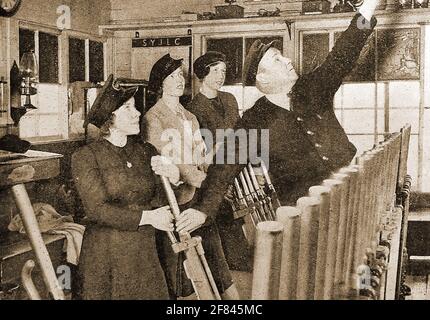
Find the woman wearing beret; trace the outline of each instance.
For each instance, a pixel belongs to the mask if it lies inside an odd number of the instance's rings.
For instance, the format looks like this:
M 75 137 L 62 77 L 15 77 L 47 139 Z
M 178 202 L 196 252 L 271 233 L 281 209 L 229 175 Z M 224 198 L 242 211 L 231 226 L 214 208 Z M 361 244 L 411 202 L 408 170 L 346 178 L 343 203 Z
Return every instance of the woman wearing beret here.
M 233 129 L 239 118 L 239 110 L 236 98 L 230 93 L 219 90 L 224 85 L 226 74 L 226 58 L 224 54 L 214 51 L 209 51 L 196 59 L 193 65 L 193 69 L 195 74 L 201 83 L 199 91 L 187 107 L 187 109 L 197 117 L 201 128 L 209 129 L 213 136 L 216 137 L 216 129 Z
M 86 124 L 91 123 L 100 129 L 101 138 L 74 153 L 72 159 L 72 172 L 76 186 L 84 207 L 88 222 L 85 233 L 78 268 L 79 282 L 77 298 L 102 300 L 117 299 L 169 299 L 167 283 L 159 259 L 156 247 L 155 230 L 172 231 L 174 227 L 170 210 L 159 197 L 163 192 L 155 174 L 166 176 L 175 184 L 179 178 L 179 172 L 176 166 L 169 164 L 159 156 L 153 146 L 130 137 L 139 133 L 139 114 L 134 105 L 134 97 L 135 89 L 117 90 L 112 87 L 113 77 L 111 75 L 91 108 Z
M 156 147 L 161 154 L 170 157 L 179 168 L 182 185 L 176 188 L 176 194 L 180 205 L 184 208 L 189 207 L 195 193 L 196 189 L 200 187 L 206 176 L 205 144 L 200 134 L 199 124 L 196 117 L 181 105 L 179 99 L 183 94 L 185 86 L 185 81 L 182 68 L 182 59 L 174 59 L 167 53 L 155 63 L 151 71 L 148 88 L 156 97 L 157 103 L 149 109 L 144 118 L 144 124 L 145 132 L 144 139 Z M 192 236 L 198 235 L 202 237 L 206 257 L 218 288 L 223 298 L 228 299 L 238 298 L 238 293 L 232 280 L 224 254 L 216 225 L 206 220 L 206 214 L 190 209 L 176 223 L 176 231 L 181 232 L 192 232 Z M 172 290 L 172 295 L 183 296 L 188 295 L 184 287 L 182 264 L 178 258 L 173 256 L 169 253 L 165 235 L 161 234 L 159 242 L 160 249 L 167 253 L 163 255 L 166 274 Z
M 187 108 L 192 113 L 196 116 L 200 124 L 200 128 L 209 130 L 212 135 L 214 142 L 217 136 L 216 131 L 219 130 L 234 129 L 237 121 L 240 119 L 238 104 L 236 99 L 231 93 L 220 91 L 225 82 L 227 65 L 225 55 L 216 51 L 208 51 L 203 55 L 196 59 L 193 65 L 193 69 L 195 74 L 200 81 L 199 93 L 197 93 Z M 251 270 L 251 254 L 242 230 L 243 220 L 232 221 L 231 207 L 225 200 L 220 208 L 217 220 L 219 231 L 228 263 L 231 269 L 245 271 Z M 215 153 L 217 147 L 213 146 L 213 153 Z M 204 188 L 200 192 L 204 194 Z

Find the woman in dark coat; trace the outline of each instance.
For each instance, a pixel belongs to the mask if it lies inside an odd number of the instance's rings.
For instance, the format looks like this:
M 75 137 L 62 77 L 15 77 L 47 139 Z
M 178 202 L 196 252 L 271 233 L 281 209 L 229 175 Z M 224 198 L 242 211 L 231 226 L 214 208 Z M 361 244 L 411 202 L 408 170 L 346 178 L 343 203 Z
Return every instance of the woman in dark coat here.
M 99 127 L 102 138 L 78 150 L 72 157 L 72 172 L 77 189 L 84 206 L 88 221 L 84 237 L 78 269 L 80 285 L 76 298 L 106 300 L 115 299 L 169 299 L 166 280 L 160 264 L 155 241 L 155 230 L 173 231 L 174 226 L 169 208 L 161 206 L 159 196 L 162 192 L 155 174 L 167 176 L 174 183 L 179 179 L 179 172 L 177 167 L 171 164 L 164 165 L 153 146 L 130 137 L 139 133 L 139 121 L 140 113 L 135 109 L 133 96 L 136 90 L 117 90 L 112 87 L 113 77 L 111 76 L 96 100 L 88 116 L 87 122 Z
M 217 131 L 221 130 L 234 129 L 239 118 L 240 120 L 238 104 L 236 99 L 231 93 L 220 91 L 225 81 L 227 66 L 226 58 L 224 54 L 216 51 L 208 51 L 203 55 L 196 59 L 193 65 L 193 69 L 195 74 L 200 81 L 200 86 L 199 91 L 188 106 L 187 109 L 197 117 L 201 129 L 205 129 L 209 131 L 212 136 L 212 141 L 219 143 L 221 141 L 216 141 Z M 217 215 L 217 220 L 220 236 L 223 246 L 225 255 L 230 268 L 235 270 L 246 271 L 250 271 L 252 267 L 252 255 L 242 229 L 243 219 L 233 220 L 233 216 L 231 206 L 227 201 L 223 201 Z M 217 146 L 206 146 L 213 149 L 213 154 L 216 153 Z M 202 189 L 199 193 L 204 196 L 205 189 Z
M 224 54 L 214 51 L 209 51 L 195 60 L 193 67 L 194 72 L 201 84 L 198 92 L 186 108 L 197 117 L 201 129 L 208 129 L 215 139 L 217 129 L 234 129 L 236 124 L 240 117 L 239 114 L 238 104 L 235 97 L 230 93 L 219 90 L 224 85 L 226 74 L 226 58 Z

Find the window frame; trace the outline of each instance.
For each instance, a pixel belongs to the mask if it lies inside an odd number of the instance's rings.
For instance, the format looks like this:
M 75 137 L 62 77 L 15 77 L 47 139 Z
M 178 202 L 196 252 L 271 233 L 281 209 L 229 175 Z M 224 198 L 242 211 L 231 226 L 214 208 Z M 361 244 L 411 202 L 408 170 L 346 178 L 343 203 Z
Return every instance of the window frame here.
M 28 30 L 34 32 L 34 53 L 35 53 L 38 65 L 38 68 L 40 68 L 40 59 L 39 40 L 39 36 L 41 32 L 47 34 L 52 35 L 57 37 L 58 43 L 57 53 L 58 73 L 57 82 L 42 82 L 49 84 L 62 84 L 60 76 L 62 72 L 61 59 L 61 34 L 58 30 L 54 28 L 43 27 L 38 27 L 32 24 L 20 23 L 18 30 L 18 38 L 19 36 L 20 29 L 24 30 Z M 18 44 L 18 56 L 19 54 L 19 42 Z M 39 75 L 41 70 L 38 70 Z M 17 58 L 20 60 L 20 56 Z M 17 61 L 17 62 L 19 66 L 19 61 Z
M 35 32 L 35 55 L 39 63 L 39 41 L 38 36 L 40 32 L 57 35 L 58 39 L 58 83 L 43 83 L 43 85 L 53 85 L 58 87 L 58 112 L 54 112 L 58 115 L 58 130 L 57 135 L 51 136 L 40 136 L 38 135 L 31 137 L 24 138 L 35 144 L 39 144 L 66 141 L 70 141 L 69 122 L 70 111 L 68 103 L 69 69 L 69 57 L 68 50 L 69 46 L 68 39 L 71 37 L 85 40 L 85 81 L 89 81 L 89 41 L 99 42 L 103 44 L 103 79 L 106 79 L 107 67 L 108 37 L 104 36 L 100 36 L 74 30 L 59 30 L 55 27 L 26 21 L 18 21 L 16 33 L 19 37 L 19 29 L 26 29 Z M 19 60 L 19 42 L 14 50 L 16 51 Z M 35 129 L 35 132 L 39 132 L 41 125 L 40 122 Z M 36 117 L 45 115 L 48 113 L 42 113 L 33 115 Z M 85 139 L 85 136 L 77 138 L 72 139 Z M 55 114 L 52 111 L 48 114 Z
M 285 54 L 287 49 L 286 50 L 285 40 L 286 34 L 285 30 L 279 29 L 272 29 L 274 30 L 254 31 L 250 31 L 236 32 L 233 34 L 230 33 L 228 34 L 224 32 L 207 34 L 203 35 L 202 40 L 202 47 L 201 56 L 208 51 L 207 44 L 208 40 L 217 40 L 233 38 L 235 39 L 240 38 L 242 39 L 242 67 L 243 67 L 247 52 L 246 51 L 246 40 L 252 38 L 274 38 L 278 37 L 282 39 L 282 46 L 283 48 L 282 53 Z M 231 84 L 227 84 L 230 86 L 235 86 L 242 85 L 241 81 Z
M 82 81 L 90 81 L 90 60 L 89 56 L 90 50 L 90 41 L 94 42 L 103 43 L 103 79 L 107 79 L 106 70 L 107 62 L 106 58 L 107 48 L 107 39 L 104 37 L 97 37 L 88 34 L 70 30 L 66 30 L 65 35 L 67 38 L 68 45 L 70 38 L 72 38 L 84 41 L 85 49 L 85 80 Z M 67 81 L 69 84 L 69 71 L 67 77 Z M 67 50 L 69 49 L 67 45 Z M 68 51 L 67 54 L 68 56 Z

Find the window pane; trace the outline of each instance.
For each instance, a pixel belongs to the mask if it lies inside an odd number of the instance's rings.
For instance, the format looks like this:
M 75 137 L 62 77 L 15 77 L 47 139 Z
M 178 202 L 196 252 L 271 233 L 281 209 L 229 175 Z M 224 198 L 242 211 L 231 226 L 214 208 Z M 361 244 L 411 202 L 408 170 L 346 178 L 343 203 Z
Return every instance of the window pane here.
M 240 83 L 242 82 L 241 76 L 242 72 L 243 58 L 243 38 L 225 38 L 221 39 L 207 39 L 207 51 L 218 51 L 224 53 L 228 62 L 226 78 L 225 84 L 230 85 Z
M 104 66 L 103 47 L 103 43 L 101 42 L 90 41 L 89 44 L 89 80 L 95 83 L 100 82 L 104 80 Z
M 419 51 L 420 47 L 420 28 L 408 28 L 406 29 L 390 29 L 378 30 L 377 35 L 377 68 L 378 80 L 404 80 L 419 79 L 420 73 L 420 55 Z
M 58 83 L 58 36 L 40 32 L 39 33 L 39 81 L 42 83 Z
M 302 74 L 306 74 L 312 71 L 322 64 L 329 52 L 329 33 L 319 33 L 317 34 L 304 34 L 303 37 L 302 67 L 301 70 Z
M 85 81 L 85 41 L 81 39 L 69 38 L 69 82 L 71 83 L 77 81 Z
M 35 32 L 30 30 L 20 28 L 19 31 L 19 54 L 20 60 L 23 55 L 23 54 L 27 52 L 34 51 L 35 49 L 35 43 L 34 36 Z M 16 62 L 19 63 L 19 61 Z

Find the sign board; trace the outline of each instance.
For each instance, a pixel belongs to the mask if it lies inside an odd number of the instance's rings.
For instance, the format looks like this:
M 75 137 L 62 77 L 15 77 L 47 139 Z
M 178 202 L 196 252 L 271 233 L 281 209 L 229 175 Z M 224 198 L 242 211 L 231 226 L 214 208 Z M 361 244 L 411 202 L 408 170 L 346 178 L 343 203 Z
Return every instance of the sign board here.
M 132 48 L 144 48 L 161 47 L 188 46 L 192 45 L 192 36 L 183 36 L 181 37 L 169 37 L 147 38 L 136 38 L 132 39 Z

